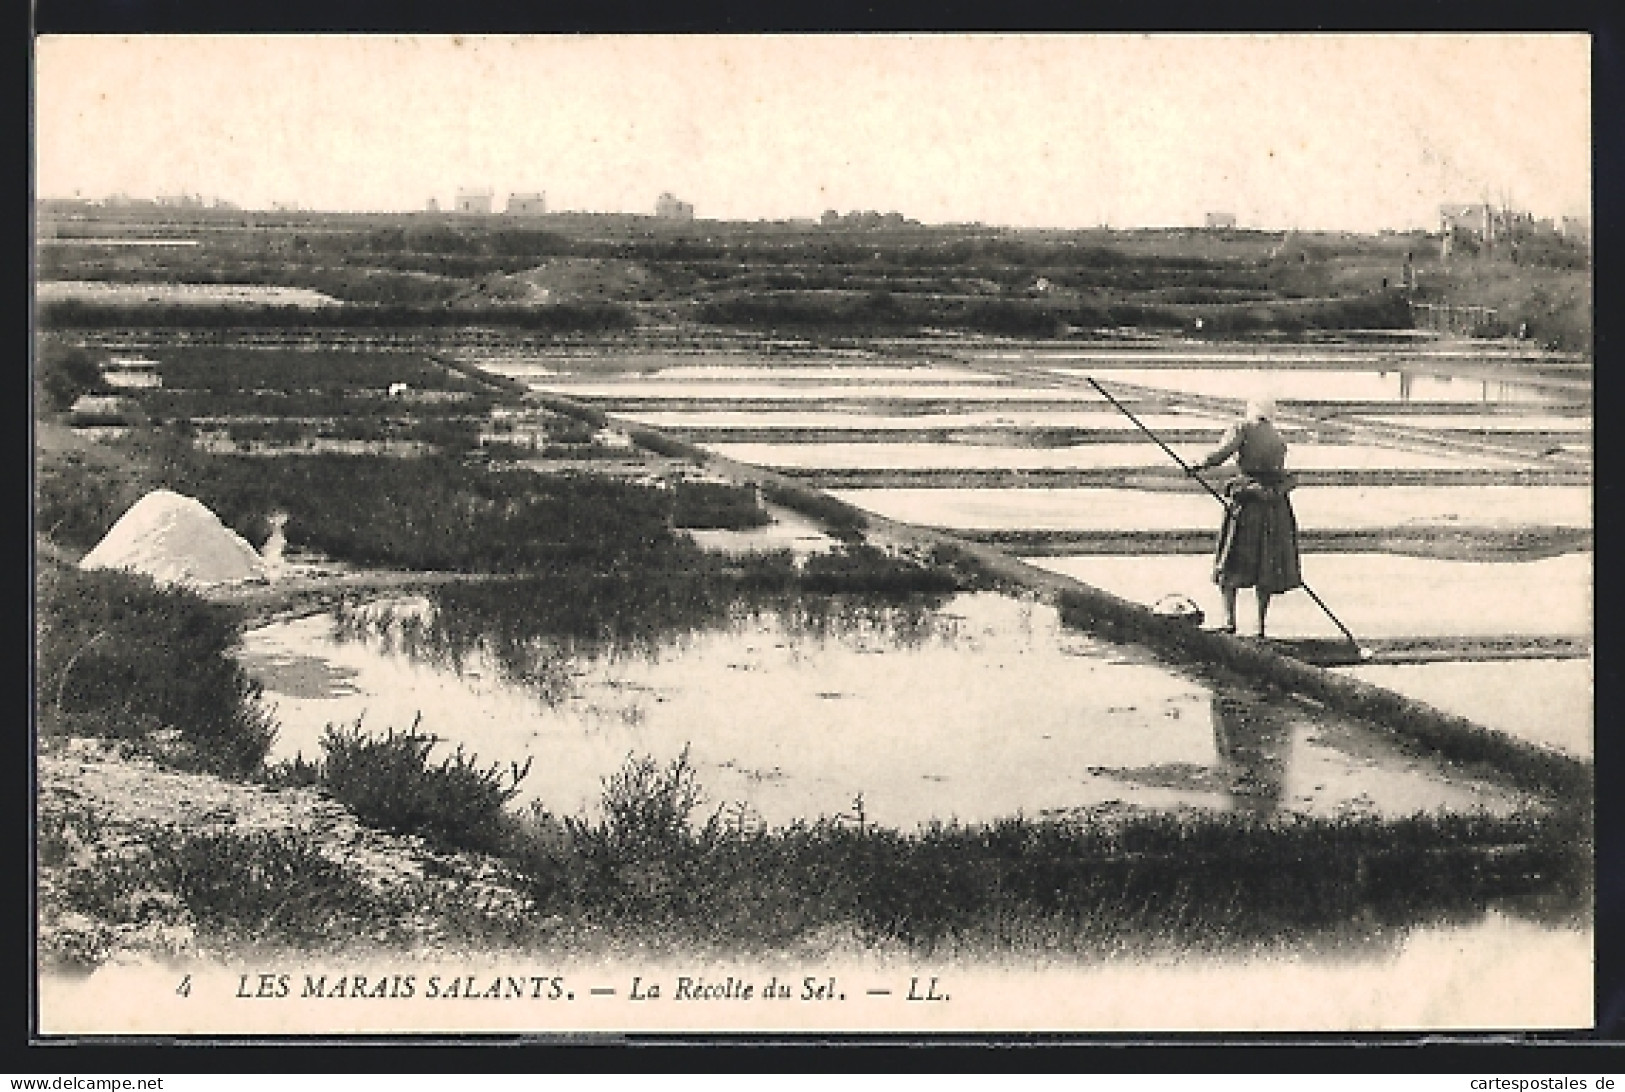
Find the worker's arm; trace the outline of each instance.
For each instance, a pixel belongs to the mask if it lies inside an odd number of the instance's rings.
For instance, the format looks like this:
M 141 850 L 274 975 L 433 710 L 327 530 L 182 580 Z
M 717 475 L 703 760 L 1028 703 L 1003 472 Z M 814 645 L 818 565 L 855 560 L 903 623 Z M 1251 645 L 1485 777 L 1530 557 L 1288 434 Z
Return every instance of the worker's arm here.
M 1243 440 L 1243 432 L 1240 424 L 1231 426 L 1224 435 L 1219 446 L 1193 465 L 1193 469 L 1207 469 L 1221 464 L 1240 450 Z

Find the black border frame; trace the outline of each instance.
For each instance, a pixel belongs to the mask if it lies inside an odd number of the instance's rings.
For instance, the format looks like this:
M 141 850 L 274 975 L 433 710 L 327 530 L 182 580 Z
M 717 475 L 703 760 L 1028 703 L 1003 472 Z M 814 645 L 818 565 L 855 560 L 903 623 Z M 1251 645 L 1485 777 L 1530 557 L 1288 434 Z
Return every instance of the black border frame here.
M 28 1024 L 6 1039 L 6 1068 L 12 1072 L 286 1073 L 687 1071 L 727 1073 L 814 1072 L 1173 1072 L 1550 1073 L 1621 1072 L 1625 1035 L 1625 800 L 1607 789 L 1624 784 L 1625 744 L 1611 729 L 1619 695 L 1614 622 L 1604 605 L 1617 601 L 1618 572 L 1600 563 L 1595 570 L 1595 703 L 1597 783 L 1596 1027 L 1571 1034 L 1195 1035 L 655 1035 L 549 1038 L 474 1035 L 446 1037 L 132 1038 L 34 1038 L 33 953 L 21 951 L 16 997 L 28 999 Z M 1601 417 L 1617 404 L 1621 315 L 1617 312 L 1621 223 L 1618 196 L 1625 193 L 1625 17 L 1601 3 L 1423 0 L 1293 6 L 1260 0 L 1211 7 L 1182 0 L 1152 0 L 1087 10 L 1045 0 L 882 4 L 842 0 L 821 4 L 708 3 L 677 8 L 638 0 L 532 6 L 518 0 L 35 0 L 25 23 L 20 126 L 29 136 L 30 155 L 20 159 L 23 210 L 32 202 L 32 47 L 34 34 L 375 32 L 379 33 L 762 33 L 1034 31 L 1316 32 L 1435 31 L 1588 32 L 1592 37 L 1594 206 L 1597 396 Z M 1615 446 L 1608 430 L 1599 430 L 1594 496 L 1597 557 L 1612 556 Z M 13 766 L 17 832 L 31 833 L 33 782 L 31 757 Z M 26 386 L 16 433 L 26 447 L 12 467 L 33 466 Z M 24 212 L 20 252 L 31 265 L 31 215 Z M 30 656 L 13 658 L 24 667 L 24 703 L 32 700 Z M 32 868 L 31 838 L 19 838 L 21 868 Z M 19 292 L 24 337 L 31 333 L 27 292 Z M 30 917 L 32 884 L 13 885 Z M 32 475 L 23 475 L 23 512 L 29 511 Z M 27 565 L 26 613 L 32 594 L 32 565 Z M 19 544 L 31 561 L 32 537 Z

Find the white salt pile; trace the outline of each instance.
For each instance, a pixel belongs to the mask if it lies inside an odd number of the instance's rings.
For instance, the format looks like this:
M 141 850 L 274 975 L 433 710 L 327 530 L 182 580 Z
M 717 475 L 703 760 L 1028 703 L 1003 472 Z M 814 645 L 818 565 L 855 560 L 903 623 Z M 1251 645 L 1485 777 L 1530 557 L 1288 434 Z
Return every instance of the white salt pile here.
M 80 561 L 80 569 L 125 569 L 148 575 L 159 583 L 204 586 L 263 580 L 267 577 L 264 561 L 247 541 L 223 525 L 216 515 L 198 500 L 163 489 L 145 495 L 119 519 L 99 544 Z

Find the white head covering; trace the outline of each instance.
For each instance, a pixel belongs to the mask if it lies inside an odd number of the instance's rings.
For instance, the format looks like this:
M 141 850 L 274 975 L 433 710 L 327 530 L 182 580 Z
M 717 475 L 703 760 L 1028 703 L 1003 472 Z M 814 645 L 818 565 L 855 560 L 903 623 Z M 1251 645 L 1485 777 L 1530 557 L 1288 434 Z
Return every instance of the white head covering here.
M 1274 398 L 1261 395 L 1249 399 L 1246 408 L 1246 419 L 1269 421 L 1273 419 L 1276 410 Z

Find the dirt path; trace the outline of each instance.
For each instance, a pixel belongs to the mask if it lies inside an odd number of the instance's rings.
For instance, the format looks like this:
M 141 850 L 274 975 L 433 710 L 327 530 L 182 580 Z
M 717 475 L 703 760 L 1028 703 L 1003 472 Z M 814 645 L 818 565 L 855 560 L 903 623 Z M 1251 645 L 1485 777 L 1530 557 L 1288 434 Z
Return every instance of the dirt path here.
M 42 964 L 88 968 L 108 961 L 129 962 L 183 956 L 221 954 L 221 940 L 208 934 L 173 894 L 145 888 L 110 898 L 115 889 L 99 881 L 153 845 L 173 845 L 184 837 L 206 835 L 308 834 L 322 857 L 348 870 L 367 890 L 406 910 L 368 937 L 334 936 L 336 945 L 368 940 L 409 950 L 435 950 L 481 930 L 496 930 L 529 914 L 529 901 L 503 866 L 487 856 L 434 853 L 420 837 L 385 834 L 362 825 L 350 811 L 317 788 L 277 788 L 170 770 L 100 740 L 42 741 L 38 758 L 39 902 L 39 948 Z

